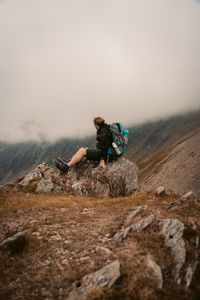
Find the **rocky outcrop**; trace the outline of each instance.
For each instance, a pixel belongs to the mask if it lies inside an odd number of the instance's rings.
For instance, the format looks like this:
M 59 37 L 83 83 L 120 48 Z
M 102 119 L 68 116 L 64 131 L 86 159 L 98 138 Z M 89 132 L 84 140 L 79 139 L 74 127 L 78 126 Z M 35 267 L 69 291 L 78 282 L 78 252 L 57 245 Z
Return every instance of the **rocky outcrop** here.
M 125 228 L 122 228 L 114 237 L 114 238 L 116 242 L 120 242 L 124 240 L 128 235 L 129 233 L 134 231 L 139 232 L 140 232 L 148 226 L 154 221 L 154 216 L 153 214 L 149 216 Z
M 23 180 L 18 183 L 18 186 L 25 187 L 32 187 L 34 192 L 49 192 L 53 190 L 56 190 L 57 186 L 61 185 L 63 181 L 58 179 L 60 178 L 59 177 L 55 170 L 46 163 L 43 163 L 39 165 L 33 170 L 28 173 Z M 56 184 L 56 178 L 59 182 L 59 185 Z
M 185 248 L 185 243 L 183 239 L 182 238 L 184 228 L 184 224 L 178 220 L 176 219 L 167 219 L 163 221 L 162 226 L 161 233 L 164 234 L 165 238 L 165 246 L 171 248 L 171 252 L 174 257 L 175 264 L 174 273 L 174 279 L 178 285 L 182 282 L 181 281 L 179 274 L 181 269 L 185 262 L 186 253 Z
M 111 250 L 107 248 L 98 246 L 96 248 L 96 252 L 100 254 L 102 256 L 106 258 L 112 258 L 113 254 Z
M 135 207 L 135 209 L 131 212 L 129 213 L 125 222 L 125 226 L 129 226 L 135 217 L 141 212 L 148 209 L 147 205 L 143 205 Z
M 119 278 L 121 274 L 120 269 L 120 264 L 117 260 L 107 265 L 101 269 L 95 272 L 90 274 L 83 277 L 80 282 L 78 282 L 74 283 L 74 288 L 67 298 L 67 300 L 74 300 L 81 299 L 88 294 L 93 290 L 98 288 L 111 287 L 114 285 Z
M 97 167 L 91 162 L 83 161 L 77 165 L 69 169 L 67 174 L 62 175 L 46 163 L 43 163 L 37 166 L 34 170 L 29 172 L 22 181 L 18 182 L 18 186 L 25 188 L 30 187 L 36 192 L 49 192 L 53 191 L 58 192 L 62 190 L 71 192 L 76 195 L 92 195 L 98 197 L 106 197 L 125 196 L 129 195 L 138 188 L 137 183 L 137 174 L 138 170 L 136 165 L 125 158 L 120 159 L 111 163 L 104 169 Z

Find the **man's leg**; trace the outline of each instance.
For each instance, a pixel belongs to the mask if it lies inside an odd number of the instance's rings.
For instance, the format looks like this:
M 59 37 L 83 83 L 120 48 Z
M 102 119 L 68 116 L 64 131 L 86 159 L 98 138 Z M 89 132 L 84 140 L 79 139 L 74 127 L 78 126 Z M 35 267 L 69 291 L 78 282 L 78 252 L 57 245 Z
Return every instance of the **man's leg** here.
M 75 153 L 70 162 L 67 163 L 68 166 L 71 167 L 73 166 L 82 160 L 86 155 L 86 148 L 83 147 L 81 148 Z

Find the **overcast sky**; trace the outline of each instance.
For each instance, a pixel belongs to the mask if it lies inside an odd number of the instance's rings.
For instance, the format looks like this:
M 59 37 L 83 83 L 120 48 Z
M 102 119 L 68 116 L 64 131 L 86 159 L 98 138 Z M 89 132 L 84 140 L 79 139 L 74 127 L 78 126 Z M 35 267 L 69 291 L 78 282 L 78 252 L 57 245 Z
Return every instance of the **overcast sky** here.
M 188 110 L 200 108 L 200 2 L 196 0 L 17 0 L 0 0 L 0 140 L 6 140 L 13 141 L 40 138 L 53 139 L 62 137 L 94 133 L 92 120 L 95 115 L 103 115 L 108 122 L 119 121 L 127 125 Z

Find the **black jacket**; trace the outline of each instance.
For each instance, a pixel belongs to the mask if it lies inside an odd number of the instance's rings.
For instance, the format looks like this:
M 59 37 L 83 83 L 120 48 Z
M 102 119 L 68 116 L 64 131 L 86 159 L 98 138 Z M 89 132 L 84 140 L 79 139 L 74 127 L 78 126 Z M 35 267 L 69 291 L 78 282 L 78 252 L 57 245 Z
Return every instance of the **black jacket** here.
M 112 146 L 112 141 L 113 141 L 111 133 L 109 129 L 109 125 L 105 123 L 100 126 L 100 127 L 97 131 L 96 141 L 97 140 L 96 148 L 102 150 L 102 159 L 106 159 L 107 155 L 108 148 Z

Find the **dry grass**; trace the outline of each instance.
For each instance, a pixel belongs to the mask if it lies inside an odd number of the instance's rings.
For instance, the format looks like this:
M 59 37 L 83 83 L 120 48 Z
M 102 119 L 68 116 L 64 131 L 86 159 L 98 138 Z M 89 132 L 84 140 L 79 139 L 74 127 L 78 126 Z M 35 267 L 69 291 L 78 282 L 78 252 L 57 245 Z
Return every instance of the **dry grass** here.
M 159 233 L 159 220 L 168 217 L 179 218 L 186 223 L 192 219 L 197 223 L 198 219 L 199 203 L 193 199 L 182 207 L 167 210 L 165 207 L 167 203 L 177 200 L 176 195 L 157 197 L 151 192 L 139 191 L 128 197 L 98 199 L 91 197 L 75 197 L 69 194 L 40 194 L 16 192 L 3 192 L 0 197 L 0 241 L 9 236 L 19 231 L 24 231 L 29 241 L 23 252 L 13 256 L 7 252 L 1 252 L 0 265 L 0 299 L 65 299 L 72 287 L 73 282 L 81 279 L 84 275 L 96 271 L 110 261 L 94 251 L 97 245 L 110 248 L 113 252 L 113 259 L 118 259 L 121 264 L 121 270 L 122 276 L 116 286 L 110 289 L 92 291 L 85 299 L 159 299 L 194 299 L 199 292 L 198 269 L 190 290 L 187 295 L 183 297 L 183 289 L 179 288 L 172 289 L 173 285 L 171 271 L 174 263 L 169 250 L 165 248 L 163 238 Z M 141 233 L 131 233 L 125 241 L 119 244 L 115 244 L 112 238 L 123 225 L 127 215 L 134 207 L 143 204 L 147 204 L 149 208 L 149 213 L 154 213 L 157 221 Z M 162 269 L 164 280 L 164 288 L 160 292 L 156 287 L 156 283 L 150 271 L 145 268 L 144 257 L 147 253 L 151 254 Z M 183 233 L 187 245 L 188 257 L 193 257 L 195 252 L 190 248 L 194 246 L 194 230 L 188 229 Z M 191 240 L 191 245 L 187 242 Z M 190 207 L 193 202 L 193 208 Z

